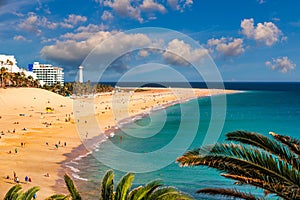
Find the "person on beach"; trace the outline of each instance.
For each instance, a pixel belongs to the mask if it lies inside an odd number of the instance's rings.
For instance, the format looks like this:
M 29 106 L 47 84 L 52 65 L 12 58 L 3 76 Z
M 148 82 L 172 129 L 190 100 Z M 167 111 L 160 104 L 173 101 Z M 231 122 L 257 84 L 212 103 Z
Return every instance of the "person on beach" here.
M 64 146 L 66 147 L 66 142 L 64 142 Z
M 19 178 L 16 176 L 14 180 L 16 183 L 19 183 Z
M 58 144 L 55 144 L 56 149 L 58 149 Z
M 33 196 L 33 199 L 36 199 L 37 197 L 36 192 Z
M 27 175 L 25 178 L 25 182 L 28 183 L 28 179 L 29 179 Z
M 18 149 L 16 147 L 15 149 L 15 153 L 18 153 Z

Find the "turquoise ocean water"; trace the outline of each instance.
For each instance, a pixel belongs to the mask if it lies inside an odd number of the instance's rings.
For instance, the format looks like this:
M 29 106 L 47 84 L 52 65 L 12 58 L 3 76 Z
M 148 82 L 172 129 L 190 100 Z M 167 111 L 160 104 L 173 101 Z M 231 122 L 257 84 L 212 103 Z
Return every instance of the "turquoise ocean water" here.
M 300 92 L 294 91 L 248 91 L 227 95 L 227 109 L 225 123 L 221 134 L 218 140 L 220 142 L 225 142 L 225 133 L 236 130 L 245 130 L 259 132 L 266 135 L 271 131 L 300 138 L 299 130 L 300 116 Z M 220 197 L 205 196 L 194 193 L 197 189 L 211 187 L 233 187 L 235 182 L 221 177 L 217 171 L 204 167 L 180 168 L 175 161 L 171 164 L 157 171 L 146 173 L 137 173 L 134 182 L 134 186 L 146 183 L 154 179 L 161 179 L 165 184 L 174 186 L 185 192 L 192 194 L 197 199 L 224 199 Z M 171 141 L 176 135 L 181 118 L 180 105 L 175 105 L 166 109 L 167 113 L 167 120 L 163 127 L 158 133 L 151 137 L 145 139 L 141 138 L 137 139 L 126 134 L 121 131 L 115 133 L 115 137 L 109 138 L 113 143 L 121 148 L 131 152 L 144 153 L 154 151 L 163 147 Z M 87 199 L 95 199 L 99 193 L 100 180 L 105 172 L 109 168 L 94 158 L 93 154 L 100 156 L 105 159 L 114 159 L 114 152 L 111 152 L 106 141 L 98 146 L 94 153 L 80 159 L 68 164 L 72 169 L 71 173 L 75 178 L 76 183 Z M 188 110 L 193 101 L 198 101 L 200 112 L 200 120 L 197 134 L 189 148 L 190 149 L 195 148 L 200 146 L 205 135 L 210 121 L 211 113 L 211 102 L 209 97 L 192 100 L 183 104 Z M 124 155 L 123 159 L 118 159 L 119 165 L 131 166 L 133 161 Z M 146 117 L 135 122 L 141 126 L 149 125 L 150 118 Z M 170 156 L 166 153 L 159 158 L 153 158 L 153 166 L 165 158 L 166 160 Z M 196 120 L 193 114 L 194 110 L 191 105 L 188 117 L 184 118 L 192 122 Z M 245 191 L 250 191 L 254 193 L 261 192 L 249 187 L 238 186 Z M 115 179 L 116 183 L 125 172 L 115 171 Z M 157 130 L 155 122 L 152 126 L 147 127 L 145 133 Z M 152 117 L 159 117 L 161 111 L 153 112 Z M 133 134 L 142 134 L 144 133 L 134 129 Z M 125 127 L 128 132 L 132 128 L 130 124 Z M 185 134 L 191 134 L 187 130 Z M 119 139 L 122 134 L 122 141 Z M 143 163 L 138 164 L 143 165 Z

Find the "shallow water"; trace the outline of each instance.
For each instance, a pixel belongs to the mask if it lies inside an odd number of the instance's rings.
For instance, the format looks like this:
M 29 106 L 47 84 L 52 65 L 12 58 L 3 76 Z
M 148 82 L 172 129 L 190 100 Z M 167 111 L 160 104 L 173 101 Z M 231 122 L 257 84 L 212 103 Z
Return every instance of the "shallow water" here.
M 133 152 L 137 154 L 147 155 L 158 150 L 163 148 L 176 139 L 179 147 L 181 143 L 189 143 L 186 139 L 190 133 L 188 128 L 185 128 L 184 134 L 177 138 L 180 122 L 185 124 L 186 127 L 195 125 L 195 121 L 199 126 L 196 135 L 191 145 L 185 148 L 191 149 L 198 147 L 202 144 L 203 139 L 206 135 L 211 115 L 211 102 L 209 97 L 189 101 L 181 105 L 185 107 L 182 113 L 179 104 L 166 109 L 167 119 L 161 130 L 157 128 L 161 126 L 160 121 L 165 111 L 158 111 L 151 114 L 152 120 L 148 117 L 138 120 L 135 124 L 126 126 L 126 130 L 117 132 L 114 137 L 109 138 L 110 142 L 105 142 L 99 145 L 98 149 L 91 154 L 78 160 L 74 163 L 69 163 L 73 168 L 73 173 L 77 185 L 89 199 L 95 199 L 99 192 L 100 181 L 103 175 L 110 167 L 106 166 L 98 161 L 95 157 L 105 162 L 111 160 L 115 160 L 119 167 L 130 168 L 136 169 L 136 164 L 143 168 L 147 165 L 147 169 L 152 164 L 154 168 L 164 161 L 180 155 L 173 155 L 173 151 L 169 151 L 154 155 L 143 162 L 135 162 L 134 157 L 126 156 L 126 152 Z M 298 133 L 300 118 L 300 93 L 296 92 L 279 92 L 253 91 L 227 95 L 227 108 L 225 124 L 219 137 L 217 138 L 219 142 L 225 142 L 225 133 L 236 130 L 245 130 L 259 132 L 266 135 L 271 131 L 300 138 Z M 198 199 L 223 199 L 219 197 L 211 197 L 195 194 L 196 189 L 211 187 L 232 187 L 234 182 L 219 176 L 219 172 L 205 167 L 180 168 L 174 158 L 172 163 L 159 170 L 146 173 L 137 173 L 134 181 L 134 185 L 143 184 L 154 179 L 161 179 L 167 185 L 177 186 L 182 191 L 187 192 L 193 195 Z M 200 122 L 195 117 L 195 102 L 199 103 L 200 113 Z M 116 183 L 125 172 L 115 171 L 115 181 Z M 249 187 L 240 187 L 240 189 L 254 193 L 261 192 Z M 120 156 L 120 152 L 112 150 L 111 144 L 126 151 Z M 136 125 L 141 126 L 137 130 Z M 145 138 L 136 138 L 136 136 Z M 175 148 L 174 152 L 178 152 Z M 216 118 L 217 121 L 221 119 Z

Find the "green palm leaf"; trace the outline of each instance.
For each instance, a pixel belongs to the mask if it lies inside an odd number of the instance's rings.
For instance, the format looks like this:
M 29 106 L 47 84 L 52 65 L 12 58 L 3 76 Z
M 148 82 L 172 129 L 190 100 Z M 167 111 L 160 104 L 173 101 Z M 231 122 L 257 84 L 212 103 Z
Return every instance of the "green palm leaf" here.
M 279 141 L 285 145 L 293 152 L 299 156 L 300 156 L 300 140 L 286 136 L 280 135 L 273 132 L 270 132 L 270 136 L 271 134 L 275 139 Z
M 25 192 L 22 198 L 22 200 L 32 200 L 33 197 L 35 193 L 36 193 L 40 190 L 39 187 L 36 186 L 31 188 Z
M 297 158 L 298 156 L 291 152 L 288 148 L 284 146 L 280 143 L 275 140 L 269 138 L 260 134 L 251 132 L 241 131 L 236 131 L 225 134 L 227 135 L 227 140 L 239 142 L 250 145 L 255 146 L 271 153 L 278 156 L 278 157 L 294 166 L 296 169 L 300 170 L 300 160 Z
M 181 192 L 176 189 L 172 187 L 163 187 L 165 188 L 160 188 L 156 190 L 149 196 L 148 200 L 189 200 L 193 199 L 192 197 L 186 194 L 181 193 Z
M 128 196 L 128 200 L 138 200 L 147 199 L 148 197 L 154 190 L 163 185 L 161 182 L 162 181 L 155 180 L 157 181 L 153 181 L 144 186 L 141 186 L 134 189 L 130 192 Z
M 100 200 L 113 200 L 114 188 L 114 174 L 112 170 L 110 170 L 106 172 L 101 184 L 100 189 Z
M 238 145 L 232 144 L 216 144 L 213 148 L 209 147 L 204 147 L 204 148 L 188 152 L 181 157 L 177 159 L 181 166 L 203 165 L 215 168 L 221 171 L 226 172 L 232 174 L 236 174 L 236 169 L 240 173 L 246 174 L 250 174 L 252 176 L 256 174 L 260 175 L 264 175 L 266 181 L 268 177 L 275 178 L 280 182 L 290 186 L 300 186 L 300 180 L 299 171 L 292 166 L 275 157 L 271 154 L 263 150 L 258 150 L 257 148 L 253 148 L 249 146 Z
M 13 199 L 13 198 L 17 193 L 18 195 L 18 193 L 22 188 L 23 187 L 19 184 L 17 184 L 15 185 L 9 189 L 9 190 L 6 194 L 4 198 L 4 200 L 9 200 Z
M 45 199 L 46 200 L 68 200 L 70 196 L 68 195 L 58 194 L 54 194 L 56 195 L 53 195 Z
M 132 184 L 132 182 L 134 179 L 134 175 L 133 173 L 129 173 L 122 177 L 122 178 L 118 184 L 116 189 L 115 200 L 125 200 L 127 197 L 128 191 L 130 188 Z
M 237 180 L 243 183 L 249 184 L 254 186 L 259 187 L 264 189 L 266 194 L 273 193 L 277 194 L 277 196 L 279 196 L 285 199 L 299 199 L 300 197 L 300 189 L 296 187 L 287 187 L 277 182 L 277 183 L 273 181 L 273 183 L 267 182 L 268 181 L 263 181 L 260 179 L 251 178 L 240 175 L 225 174 L 221 174 L 221 176 L 232 179 Z
M 234 198 L 238 198 L 250 200 L 256 200 L 258 199 L 254 196 L 253 195 L 244 193 L 239 191 L 235 189 L 231 189 L 215 188 L 204 188 L 206 189 L 201 189 L 196 192 L 199 193 L 214 195 L 218 195 L 226 197 Z
M 80 200 L 82 199 L 73 182 L 71 178 L 66 174 L 65 173 L 64 178 L 65 182 L 67 187 L 72 199 L 75 200 Z

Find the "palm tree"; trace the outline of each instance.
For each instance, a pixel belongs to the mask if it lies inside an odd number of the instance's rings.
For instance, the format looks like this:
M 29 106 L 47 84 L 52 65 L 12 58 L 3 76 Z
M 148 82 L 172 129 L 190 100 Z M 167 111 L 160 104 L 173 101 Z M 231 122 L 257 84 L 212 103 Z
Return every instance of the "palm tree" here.
M 183 193 L 176 189 L 177 188 L 163 186 L 162 182 L 156 180 L 149 183 L 144 186 L 140 186 L 130 190 L 134 177 L 134 173 L 129 173 L 122 177 L 120 181 L 117 186 L 116 191 L 114 191 L 114 173 L 111 169 L 105 174 L 100 187 L 100 200 L 190 200 L 193 198 L 191 196 Z M 38 187 L 34 187 L 25 192 L 25 193 L 21 191 L 23 187 L 19 184 L 15 184 L 6 194 L 3 200 L 32 200 L 33 196 L 39 189 Z M 81 200 L 82 198 L 71 178 L 67 175 L 65 175 L 64 178 L 67 188 L 70 194 L 68 195 L 60 194 L 56 194 L 49 197 L 44 200 Z
M 131 190 L 130 190 L 132 183 L 134 179 L 134 173 L 129 173 L 122 177 L 120 181 L 117 185 L 116 191 L 114 191 L 114 174 L 112 170 L 106 171 L 106 173 L 102 181 L 100 188 L 100 200 L 161 200 L 165 199 L 172 200 L 187 200 L 192 199 L 192 197 L 177 190 L 176 188 L 163 186 L 161 182 L 156 180 L 149 183 L 144 186 L 140 186 Z
M 4 200 L 32 200 L 32 199 L 35 193 L 39 191 L 39 187 L 33 187 L 28 190 L 25 192 L 22 191 L 22 186 L 19 184 L 17 184 L 11 188 L 6 194 L 4 198 Z
M 114 173 L 111 169 L 105 174 L 100 187 L 100 200 L 168 200 L 189 200 L 193 198 L 188 195 L 183 193 L 172 187 L 163 187 L 163 184 L 159 181 L 153 181 L 149 183 L 144 186 L 140 186 L 131 190 L 130 189 L 132 185 L 132 181 L 134 180 L 134 173 L 129 173 L 122 177 L 119 183 L 117 184 L 116 191 L 114 191 Z M 81 200 L 82 198 L 80 194 L 77 190 L 72 180 L 68 175 L 65 175 L 65 181 L 68 189 L 70 193 L 71 199 L 76 200 Z
M 181 166 L 208 166 L 224 173 L 220 175 L 237 181 L 236 184 L 248 184 L 263 189 L 265 195 L 272 194 L 285 199 L 300 199 L 300 162 L 299 158 L 300 154 L 300 141 L 291 137 L 280 135 L 270 132 L 273 138 L 270 138 L 257 133 L 242 131 L 235 131 L 227 134 L 227 140 L 232 141 L 231 143 L 217 144 L 213 146 L 208 146 L 189 151 L 177 159 Z M 234 189 L 207 188 L 196 191 L 202 193 L 232 197 L 236 197 L 244 199 L 259 199 L 253 195 L 244 193 Z
M 0 71 L 1 81 L 1 85 L 0 86 L 3 87 L 4 79 L 4 75 L 6 72 L 7 71 L 5 67 L 1 67 Z

